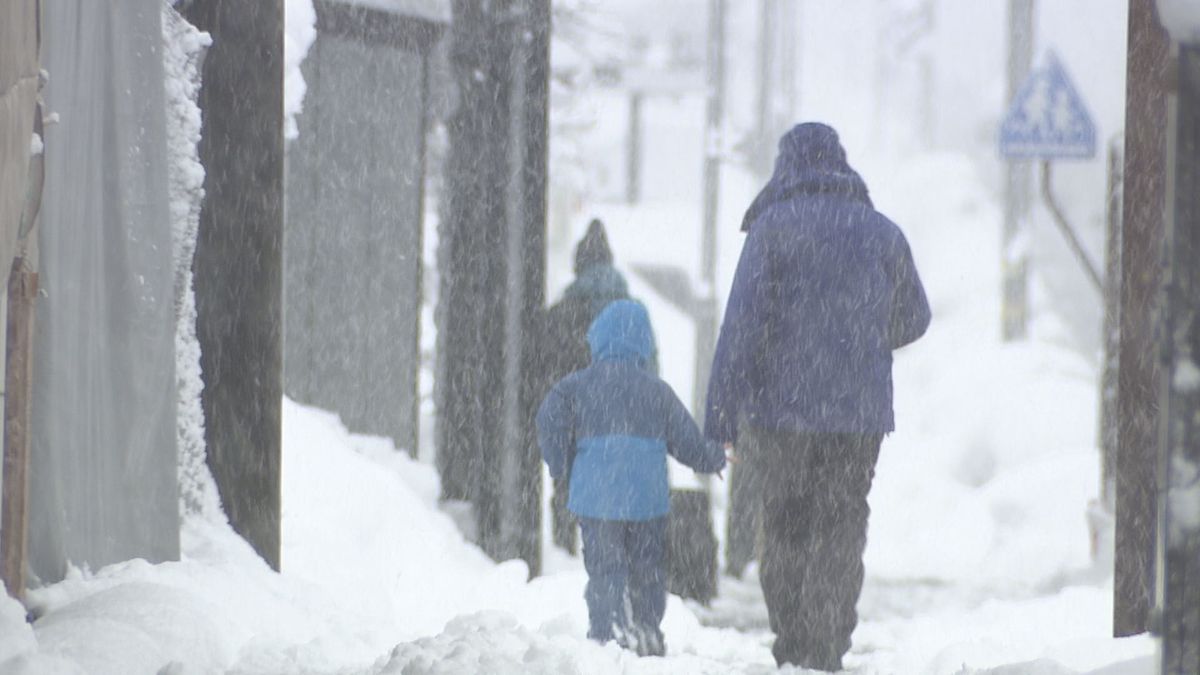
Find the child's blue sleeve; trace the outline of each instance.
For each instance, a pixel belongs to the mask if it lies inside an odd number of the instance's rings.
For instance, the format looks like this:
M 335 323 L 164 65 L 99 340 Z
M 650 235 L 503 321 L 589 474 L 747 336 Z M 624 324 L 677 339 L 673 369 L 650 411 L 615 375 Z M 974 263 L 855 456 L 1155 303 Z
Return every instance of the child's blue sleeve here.
M 551 476 L 558 481 L 569 472 L 573 449 L 573 415 L 570 397 L 563 390 L 562 382 L 558 382 L 549 392 L 539 408 L 536 418 L 538 441 L 544 460 L 548 466 Z
M 682 463 L 700 473 L 714 473 L 723 469 L 726 463 L 723 449 L 715 442 L 705 439 L 698 426 L 683 404 L 669 387 L 665 387 L 667 398 L 665 416 L 666 416 L 667 448 L 669 453 Z

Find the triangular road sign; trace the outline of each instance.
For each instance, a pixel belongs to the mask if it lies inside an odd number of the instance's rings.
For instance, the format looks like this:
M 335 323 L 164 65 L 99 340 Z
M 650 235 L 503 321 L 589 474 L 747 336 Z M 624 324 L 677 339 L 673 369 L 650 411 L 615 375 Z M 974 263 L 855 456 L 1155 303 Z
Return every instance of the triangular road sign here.
M 1054 52 L 1048 52 L 1043 67 L 1032 71 L 1016 95 L 1001 125 L 999 144 L 1001 154 L 1006 158 L 1019 159 L 1092 158 L 1096 152 L 1096 130 L 1085 105 Z

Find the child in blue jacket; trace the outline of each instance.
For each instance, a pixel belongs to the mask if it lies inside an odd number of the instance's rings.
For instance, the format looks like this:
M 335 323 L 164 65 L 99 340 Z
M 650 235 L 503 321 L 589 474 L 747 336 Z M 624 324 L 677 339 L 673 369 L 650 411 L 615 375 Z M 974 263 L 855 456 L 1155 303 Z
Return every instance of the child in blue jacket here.
M 725 455 L 715 443 L 706 442 L 696 424 L 671 388 L 646 368 L 656 350 L 647 312 L 637 301 L 621 300 L 609 304 L 593 322 L 587 334 L 592 364 L 560 380 L 547 395 L 537 414 L 538 443 L 554 479 L 570 474 L 569 510 L 580 519 L 585 567 L 589 577 L 585 594 L 590 618 L 589 638 L 602 642 L 614 639 L 642 655 L 662 655 L 665 651 L 660 625 L 666 602 L 666 518 L 669 508 L 667 454 L 699 472 L 713 473 L 725 468 Z

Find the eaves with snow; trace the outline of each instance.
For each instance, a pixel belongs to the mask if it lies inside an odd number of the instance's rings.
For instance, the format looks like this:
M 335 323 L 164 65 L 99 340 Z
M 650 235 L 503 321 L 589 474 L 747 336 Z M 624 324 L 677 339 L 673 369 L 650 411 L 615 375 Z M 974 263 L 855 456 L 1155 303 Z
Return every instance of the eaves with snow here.
M 396 14 L 416 17 L 440 23 L 449 23 L 451 19 L 451 5 L 450 0 L 334 0 L 340 4 L 354 5 Z
M 1174 41 L 1183 44 L 1200 45 L 1200 0 L 1157 0 L 1157 6 L 1160 20 Z

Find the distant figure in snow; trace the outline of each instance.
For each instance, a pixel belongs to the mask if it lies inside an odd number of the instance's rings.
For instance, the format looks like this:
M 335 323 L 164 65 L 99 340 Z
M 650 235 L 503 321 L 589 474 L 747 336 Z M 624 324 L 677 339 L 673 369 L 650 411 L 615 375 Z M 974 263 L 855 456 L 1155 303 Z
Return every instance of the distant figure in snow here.
M 538 439 L 542 454 L 555 480 L 570 474 L 569 510 L 580 519 L 585 567 L 589 578 L 585 594 L 590 622 L 588 637 L 601 643 L 613 640 L 641 655 L 664 655 L 665 647 L 660 627 L 666 600 L 665 552 L 668 505 L 667 454 L 699 472 L 719 472 L 726 464 L 721 447 L 707 440 L 673 390 L 648 368 L 656 350 L 646 309 L 636 301 L 618 300 L 604 309 L 587 331 L 592 364 L 558 382 L 543 401 L 537 415 Z
M 746 212 L 741 228 L 747 235 L 729 297 L 715 355 L 707 398 L 706 436 L 730 448 L 736 445 L 736 457 L 762 477 L 764 545 L 760 573 L 775 641 L 775 661 L 823 671 L 839 671 L 857 621 L 855 609 L 864 576 L 862 560 L 869 512 L 867 499 L 883 435 L 893 430 L 891 352 L 919 338 L 926 330 L 932 316 L 905 237 L 894 223 L 874 209 L 864 182 L 849 165 L 835 130 L 819 123 L 797 125 L 781 138 L 773 175 Z
M 542 395 L 563 377 L 589 366 L 590 356 L 586 336 L 588 328 L 603 308 L 613 301 L 630 297 L 625 280 L 613 265 L 613 255 L 601 220 L 593 219 L 575 250 L 574 269 L 575 279 L 565 290 L 561 299 L 546 310 L 544 316 L 539 353 L 542 364 Z M 560 482 L 556 482 L 552 502 L 552 537 L 556 545 L 573 554 L 577 548 L 575 521 L 566 507 L 568 496 L 567 476 Z

